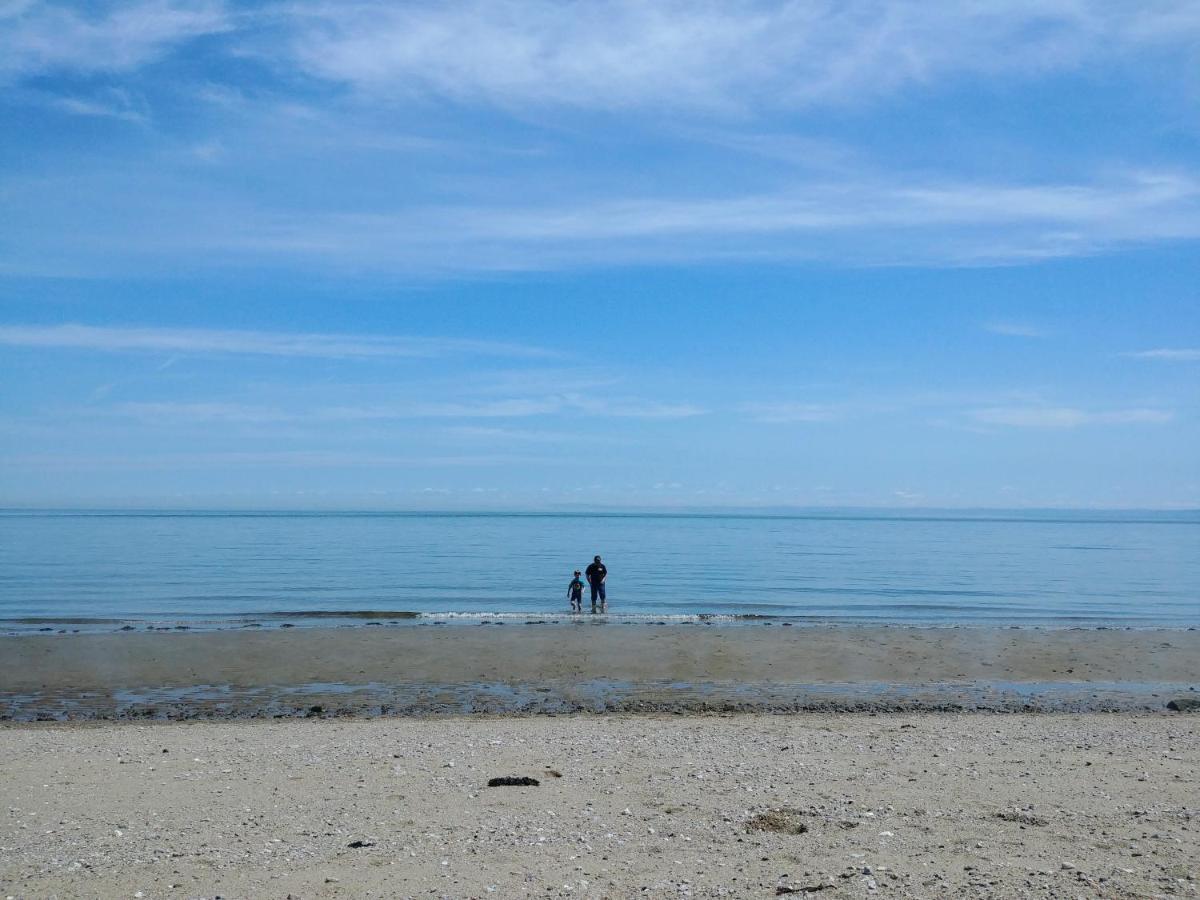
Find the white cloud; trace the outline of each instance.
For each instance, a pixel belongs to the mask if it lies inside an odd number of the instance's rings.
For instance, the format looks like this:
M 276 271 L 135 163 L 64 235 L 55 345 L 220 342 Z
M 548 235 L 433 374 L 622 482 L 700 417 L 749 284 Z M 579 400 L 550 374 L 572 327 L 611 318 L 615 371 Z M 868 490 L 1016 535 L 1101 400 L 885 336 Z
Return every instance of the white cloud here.
M 206 163 L 212 163 L 222 158 L 225 154 L 225 147 L 219 140 L 211 140 L 195 143 L 189 150 L 192 157 L 197 160 Z
M 1188 0 L 1121 5 L 1103 0 L 990 0 L 948 5 L 914 0 L 762 0 L 562 3 L 549 0 L 415 0 L 403 3 L 297 0 L 276 4 L 225 4 L 216 0 L 129 0 L 103 3 L 31 2 L 0 4 L 0 80 L 61 71 L 126 74 L 197 35 L 229 32 L 197 46 L 204 58 L 167 84 L 182 105 L 170 112 L 190 124 L 170 155 L 157 140 L 128 156 L 107 157 L 110 146 L 0 178 L 0 272 L 19 275 L 100 275 L 279 265 L 344 272 L 434 275 L 649 263 L 818 261 L 852 265 L 991 265 L 1094 254 L 1135 244 L 1200 238 L 1200 177 L 1186 166 L 1139 169 L 1105 157 L 1111 145 L 1082 146 L 1069 167 L 1052 146 L 1053 177 L 1038 177 L 1039 133 L 979 134 L 979 141 L 1017 144 L 1022 165 L 1005 168 L 1002 155 L 950 146 L 922 171 L 911 170 L 912 149 L 889 156 L 887 121 L 878 131 L 778 111 L 814 103 L 845 103 L 972 78 L 1034 79 L 1096 60 L 1141 53 L 1165 68 L 1200 44 L 1200 6 Z M 148 121 L 161 86 L 136 85 L 130 75 L 124 94 L 72 87 L 72 95 L 40 100 L 77 115 Z M 580 154 L 595 132 L 625 130 L 632 119 L 555 117 L 563 109 L 679 111 L 630 126 L 611 160 Z M 518 114 L 521 125 L 500 130 L 520 149 L 512 158 L 475 134 L 481 121 L 462 104 L 491 104 Z M 319 174 L 350 148 L 365 155 L 340 179 Z M 297 71 L 363 91 L 298 90 Z M 304 184 L 304 215 L 297 215 L 295 192 L 277 190 L 282 183 Z M 403 110 L 379 97 L 414 98 L 421 104 Z M 419 163 L 399 165 L 394 154 L 420 151 Z M 196 179 L 195 163 L 209 163 L 212 177 Z M 801 165 L 782 173 L 764 157 Z M 221 68 L 226 51 L 245 64 Z M 256 175 L 269 158 L 274 177 Z
M 402 410 L 391 409 L 390 415 L 408 415 L 420 417 L 444 418 L 520 418 L 553 414 L 563 409 L 563 399 L 555 397 L 540 398 L 513 398 L 471 402 L 434 402 L 417 404 Z
M 0 6 L 0 77 L 19 78 L 53 71 L 124 72 L 158 59 L 191 37 L 224 32 L 235 34 L 234 52 L 379 95 L 405 100 L 427 96 L 510 108 L 549 105 L 610 109 L 653 107 L 711 110 L 849 102 L 966 77 L 1027 79 L 1152 47 L 1192 47 L 1200 32 L 1200 12 L 1191 0 L 1160 0 L 1139 4 L 1092 0 L 979 0 L 971 3 L 939 4 L 915 0 L 730 0 L 723 2 L 600 0 L 584 4 L 539 0 L 453 0 L 395 3 L 379 0 L 299 0 L 229 9 L 223 0 L 101 0 L 73 3 L 62 0 L 14 0 Z
M 562 457 L 538 457 L 503 454 L 400 455 L 322 450 L 266 450 L 199 453 L 166 453 L 150 455 L 99 455 L 42 453 L 0 456 L 0 466 L 25 469 L 78 471 L 118 469 L 138 470 L 225 469 L 247 467 L 332 468 L 421 468 L 529 465 L 554 465 L 563 461 Z
M 1029 324 L 1009 321 L 1010 322 L 991 322 L 984 325 L 985 330 L 998 335 L 1013 337 L 1042 338 L 1048 336 L 1045 330 Z
M 972 263 L 1084 254 L 1118 243 L 1200 237 L 1200 182 L 1187 176 L 1135 174 L 1119 180 L 1093 184 L 1023 185 L 948 183 L 918 187 L 906 184 L 866 182 L 815 183 L 780 193 L 684 200 L 661 198 L 581 200 L 570 206 L 442 207 L 392 214 L 322 217 L 266 229 L 248 240 L 266 251 L 302 252 L 354 259 L 412 254 L 434 259 L 471 257 L 484 266 L 553 265 L 556 260 L 743 257 L 834 258 L 880 263 L 944 261 Z
M 743 410 L 755 420 L 760 422 L 774 424 L 813 423 L 830 421 L 839 417 L 843 411 L 841 407 L 824 404 L 789 402 L 778 402 L 774 403 L 751 403 L 743 406 Z
M 456 354 L 472 354 L 513 357 L 548 358 L 558 356 L 554 352 L 524 345 L 475 340 L 377 335 L 302 333 L 139 327 L 106 327 L 75 324 L 48 326 L 0 325 L 0 345 L 65 349 L 79 349 L 110 352 L 143 351 L 201 354 L 225 354 L 328 358 L 350 358 L 435 357 Z
M 213 422 L 227 422 L 249 424 L 278 423 L 296 421 L 300 416 L 279 409 L 225 402 L 150 402 L 141 401 L 118 404 L 106 411 L 122 417 L 130 417 L 156 423 L 166 420 L 206 423 Z
M 605 0 L 582 4 L 535 0 L 449 0 L 439 3 L 319 2 L 292 4 L 290 57 L 304 71 L 376 94 L 405 99 L 423 94 L 508 107 L 543 103 L 613 109 L 641 106 L 741 108 L 751 103 L 773 106 L 845 101 L 889 92 L 906 85 L 930 86 L 957 76 L 1035 77 L 1047 71 L 1070 69 L 1094 58 L 1166 43 L 1186 47 L 1200 35 L 1200 11 L 1188 0 L 1127 4 L 1093 0 L 987 0 L 944 5 L 915 0 L 770 2 L 739 0 L 724 2 Z
M 566 399 L 570 407 L 590 415 L 624 418 L 647 419 L 683 419 L 704 415 L 708 412 L 705 408 L 689 403 L 665 403 L 634 398 L 599 398 L 574 395 L 570 395 Z
M 7 241 L 13 270 L 40 260 L 47 271 L 124 271 L 184 258 L 206 266 L 284 259 L 300 267 L 422 273 L 563 269 L 581 265 L 744 260 L 820 260 L 859 265 L 986 265 L 1095 254 L 1114 247 L 1200 237 L 1200 179 L 1183 173 L 1129 172 L 1088 182 L 1027 184 L 973 183 L 956 180 L 917 184 L 900 174 L 819 179 L 773 192 L 680 199 L 666 195 L 612 199 L 618 188 L 585 189 L 552 204 L 520 197 L 523 180 L 517 176 L 508 187 L 514 196 L 489 203 L 412 205 L 382 212 L 313 211 L 301 217 L 212 196 L 177 194 L 170 184 L 150 193 L 142 186 L 113 184 L 94 194 L 75 177 L 8 185 L 7 196 L 13 219 L 44 223 L 12 233 Z M 57 236 L 65 208 L 46 217 L 45 198 L 49 190 L 105 216 L 106 228 L 80 232 L 66 245 Z
M 639 398 L 611 398 L 567 394 L 480 400 L 411 401 L 376 405 L 328 405 L 303 408 L 287 408 L 220 401 L 149 401 L 127 402 L 100 409 L 90 408 L 87 413 L 137 418 L 152 423 L 165 421 L 197 423 L 220 422 L 243 424 L 305 423 L 309 424 L 390 422 L 419 419 L 518 419 L 569 414 L 598 418 L 673 419 L 689 418 L 706 414 L 707 410 L 691 404 L 658 402 Z
M 589 434 L 574 432 L 553 431 L 476 425 L 455 425 L 444 427 L 444 433 L 454 438 L 460 438 L 474 441 L 479 440 L 491 442 L 498 441 L 508 441 L 526 443 L 575 443 L 582 442 L 595 443 L 600 440 L 606 443 L 617 443 L 616 439 L 607 436 L 602 438 Z
M 983 424 L 1035 428 L 1072 428 L 1091 425 L 1162 424 L 1172 421 L 1175 415 L 1170 410 L 1145 408 L 1093 411 L 1068 407 L 998 407 L 975 410 L 970 416 Z
M 110 89 L 96 96 L 87 97 L 73 96 L 52 96 L 47 99 L 48 105 L 73 115 L 97 118 L 112 118 L 137 124 L 145 124 L 150 120 L 145 103 L 139 99 L 135 99 L 129 92 L 116 89 Z
M 128 71 L 159 58 L 179 43 L 198 36 L 227 30 L 231 25 L 219 0 L 125 0 L 87 4 L 81 10 L 65 3 L 31 0 L 0 6 L 0 81 L 59 71 L 92 73 Z
M 1200 361 L 1200 348 L 1159 348 L 1143 351 L 1129 352 L 1122 355 L 1133 358 L 1169 361 Z

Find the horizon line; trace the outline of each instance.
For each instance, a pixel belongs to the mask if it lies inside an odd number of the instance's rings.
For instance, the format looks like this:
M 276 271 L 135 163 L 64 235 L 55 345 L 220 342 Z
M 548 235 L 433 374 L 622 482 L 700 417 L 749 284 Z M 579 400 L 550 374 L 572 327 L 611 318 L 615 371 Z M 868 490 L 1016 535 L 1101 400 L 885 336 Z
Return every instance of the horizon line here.
M 308 515 L 493 515 L 664 515 L 778 515 L 864 513 L 905 515 L 934 514 L 1020 514 L 1043 513 L 1100 514 L 1109 513 L 1200 514 L 1200 506 L 1032 506 L 1010 507 L 980 505 L 968 506 L 796 505 L 701 505 L 655 506 L 582 504 L 533 507 L 465 507 L 239 506 L 197 505 L 191 506 L 151 505 L 57 505 L 0 503 L 0 514 L 23 513 L 122 513 L 217 514 L 260 515 L 281 514 Z

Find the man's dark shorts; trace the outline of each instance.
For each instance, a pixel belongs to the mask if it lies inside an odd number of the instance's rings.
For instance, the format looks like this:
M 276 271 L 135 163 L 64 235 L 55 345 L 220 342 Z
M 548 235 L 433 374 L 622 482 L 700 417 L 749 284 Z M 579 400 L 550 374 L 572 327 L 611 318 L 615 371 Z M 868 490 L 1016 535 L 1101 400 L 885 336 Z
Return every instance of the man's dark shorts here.
M 593 583 L 590 585 L 591 595 L 591 602 L 593 605 L 597 602 L 597 596 L 601 602 L 606 602 L 605 584 L 602 582 L 597 583 Z

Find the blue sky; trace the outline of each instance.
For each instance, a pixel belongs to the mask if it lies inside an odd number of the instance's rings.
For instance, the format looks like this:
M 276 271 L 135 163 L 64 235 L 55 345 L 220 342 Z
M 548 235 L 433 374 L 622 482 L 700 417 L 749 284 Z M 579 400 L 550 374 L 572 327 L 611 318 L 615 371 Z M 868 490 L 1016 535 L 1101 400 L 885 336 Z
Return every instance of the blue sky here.
M 724 2 L 236 2 L 169 0 L 76 3 L 0 0 L 0 504 L 426 508 L 700 506 L 1198 507 L 1200 499 L 1200 10 L 1194 2 Z

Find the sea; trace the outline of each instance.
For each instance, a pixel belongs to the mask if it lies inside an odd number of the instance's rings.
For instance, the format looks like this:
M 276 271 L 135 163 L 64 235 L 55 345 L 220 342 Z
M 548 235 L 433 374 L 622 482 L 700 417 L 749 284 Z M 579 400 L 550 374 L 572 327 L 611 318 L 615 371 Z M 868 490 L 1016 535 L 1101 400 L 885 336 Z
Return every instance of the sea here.
M 995 625 L 1041 627 L 1192 627 L 1200 624 L 1200 512 L 940 511 L 760 513 L 494 513 L 67 511 L 0 511 L 0 632 L 271 627 L 602 622 L 741 624 L 885 623 L 899 625 Z M 599 554 L 609 570 L 607 614 L 570 616 L 567 582 Z

